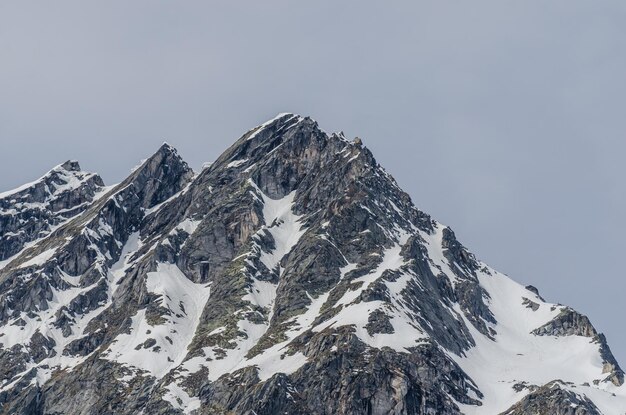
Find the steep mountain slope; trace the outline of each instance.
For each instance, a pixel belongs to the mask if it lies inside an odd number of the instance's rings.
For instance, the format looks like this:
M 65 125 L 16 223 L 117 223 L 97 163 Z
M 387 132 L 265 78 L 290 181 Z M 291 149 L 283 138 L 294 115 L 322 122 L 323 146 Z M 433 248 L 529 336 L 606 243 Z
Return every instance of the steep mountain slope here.
M 532 287 L 525 288 L 479 261 L 458 242 L 453 232 L 418 209 L 359 141 L 349 142 L 340 134 L 326 135 L 313 120 L 292 114 L 282 114 L 245 134 L 212 164 L 195 175 L 172 147 L 164 145 L 120 184 L 103 190 L 99 179 L 92 191 L 77 192 L 75 213 L 51 221 L 43 234 L 24 230 L 29 236 L 21 246 L 5 248 L 11 258 L 0 265 L 0 412 L 5 413 L 42 414 L 288 414 L 623 414 L 626 409 L 625 377 L 605 341 L 586 318 L 568 307 L 546 303 Z M 0 235 L 22 231 L 21 227 L 0 222 Z M 18 209 L 14 196 L 3 209 Z M 57 218 L 58 210 L 51 210 L 46 217 Z

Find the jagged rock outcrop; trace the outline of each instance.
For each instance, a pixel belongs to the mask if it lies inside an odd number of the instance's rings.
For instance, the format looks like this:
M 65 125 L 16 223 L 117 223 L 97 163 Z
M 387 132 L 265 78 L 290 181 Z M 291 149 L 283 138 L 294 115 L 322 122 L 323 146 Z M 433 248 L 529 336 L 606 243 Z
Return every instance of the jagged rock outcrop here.
M 589 398 L 580 395 L 570 390 L 562 389 L 560 382 L 554 381 L 532 392 L 511 408 L 501 415 L 526 415 L 530 414 L 537 415 L 600 415 L 602 414 Z
M 603 334 L 597 334 L 593 339 L 593 343 L 599 344 L 600 348 L 600 354 L 603 365 L 602 374 L 609 374 L 603 381 L 609 381 L 616 386 L 622 386 L 624 383 L 624 379 L 625 375 L 619 364 L 613 355 Z
M 564 308 L 554 319 L 542 326 L 532 331 L 532 333 L 536 335 L 545 336 L 566 336 L 575 335 L 587 337 L 593 337 L 598 334 L 587 317 L 570 308 Z
M 565 399 L 605 413 L 626 409 L 623 375 L 605 340 L 585 317 L 566 307 L 546 303 L 532 286 L 525 288 L 476 259 L 457 239 L 453 232 L 418 209 L 360 140 L 349 141 L 341 134 L 325 134 L 312 119 L 292 114 L 283 114 L 243 135 L 214 162 L 195 174 L 170 145 L 164 145 L 119 185 L 105 189 L 97 176 L 83 175 L 73 163 L 62 168 L 80 177 L 61 209 L 49 207 L 53 219 L 45 232 L 16 247 L 0 247 L 11 253 L 11 260 L 0 264 L 0 413 L 43 414 L 392 414 L 489 414 L 538 408 L 566 414 Z M 13 192 L 21 198 L 57 206 L 58 191 L 41 199 L 37 186 Z M 1 233 L 22 231 L 14 220 L 12 230 Z M 12 196 L 5 209 L 14 209 Z

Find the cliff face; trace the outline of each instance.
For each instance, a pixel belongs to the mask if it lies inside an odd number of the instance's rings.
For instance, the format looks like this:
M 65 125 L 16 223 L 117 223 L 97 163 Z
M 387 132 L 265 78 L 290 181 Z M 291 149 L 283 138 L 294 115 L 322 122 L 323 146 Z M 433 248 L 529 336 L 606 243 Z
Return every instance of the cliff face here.
M 99 177 L 81 172 L 76 163 L 67 163 L 26 188 L 0 196 L 0 359 L 0 412 L 31 414 L 278 414 L 519 414 L 541 408 L 551 414 L 622 414 L 626 408 L 623 374 L 602 335 L 597 333 L 587 318 L 566 307 L 545 303 L 533 287 L 525 288 L 476 259 L 447 228 L 419 210 L 360 142 L 324 133 L 312 119 L 284 113 L 245 134 L 211 165 L 195 175 L 172 147 L 165 145 L 119 185 L 105 189 Z M 17 243 L 10 241 L 13 234 L 23 235 Z

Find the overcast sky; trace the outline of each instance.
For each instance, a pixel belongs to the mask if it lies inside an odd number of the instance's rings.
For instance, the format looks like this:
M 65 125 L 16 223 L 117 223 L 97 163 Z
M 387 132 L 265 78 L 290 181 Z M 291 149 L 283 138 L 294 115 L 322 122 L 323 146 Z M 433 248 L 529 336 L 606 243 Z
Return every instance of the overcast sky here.
M 478 257 L 520 282 L 536 285 L 547 300 L 567 304 L 590 316 L 596 327 L 606 333 L 615 355 L 626 365 L 626 333 L 624 319 L 625 194 L 624 189 L 626 142 L 626 4 L 623 0 L 417 1 L 164 1 L 160 0 L 98 1 L 0 1 L 0 192 L 33 179 L 67 159 L 79 159 L 84 169 L 99 172 L 110 185 L 122 179 L 140 160 L 149 156 L 164 141 L 169 141 L 194 168 L 212 160 L 245 131 L 283 111 L 314 117 L 327 132 L 343 130 L 348 137 L 359 136 L 420 207 L 451 227 Z

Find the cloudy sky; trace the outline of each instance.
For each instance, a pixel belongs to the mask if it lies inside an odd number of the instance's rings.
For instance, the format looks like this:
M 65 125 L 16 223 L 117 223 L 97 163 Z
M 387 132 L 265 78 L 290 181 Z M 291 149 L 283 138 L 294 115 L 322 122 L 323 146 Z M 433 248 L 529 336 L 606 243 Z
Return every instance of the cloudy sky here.
M 0 2 L 0 192 L 33 179 L 67 159 L 79 159 L 84 169 L 100 172 L 109 184 L 121 180 L 138 161 L 150 155 L 164 141 L 173 144 L 193 167 L 214 159 L 243 132 L 281 112 L 293 112 L 314 117 L 327 132 L 343 130 L 348 137 L 359 136 L 420 207 L 454 229 L 461 240 L 479 257 L 522 283 L 537 285 L 547 300 L 568 304 L 589 315 L 598 329 L 605 332 L 616 356 L 626 363 L 626 334 L 623 317 L 626 195 L 624 189 L 626 142 L 626 3 L 622 0 L 433 1 L 194 1 L 177 2 L 161 0 L 107 1 Z

